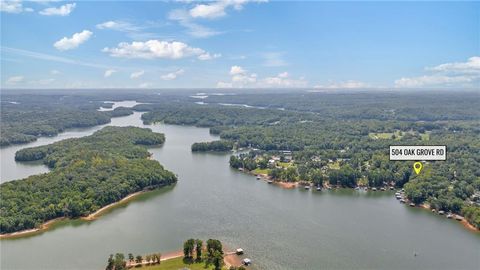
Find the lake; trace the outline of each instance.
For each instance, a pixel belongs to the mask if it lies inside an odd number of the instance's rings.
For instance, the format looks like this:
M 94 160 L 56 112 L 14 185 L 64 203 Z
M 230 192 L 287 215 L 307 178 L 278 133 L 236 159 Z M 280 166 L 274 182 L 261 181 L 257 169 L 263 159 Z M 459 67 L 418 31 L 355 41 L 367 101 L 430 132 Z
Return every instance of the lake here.
M 90 222 L 77 220 L 58 223 L 50 230 L 29 237 L 1 240 L 1 269 L 104 269 L 109 254 L 118 252 L 138 254 L 174 251 L 182 248 L 183 241 L 189 238 L 217 238 L 230 248 L 243 247 L 247 256 L 253 260 L 253 269 L 459 269 L 478 269 L 480 265 L 480 234 L 471 232 L 463 228 L 459 222 L 432 214 L 428 211 L 403 205 L 395 199 L 392 192 L 369 192 L 346 189 L 319 192 L 300 189 L 286 190 L 229 168 L 228 164 L 229 154 L 191 153 L 191 143 L 219 139 L 204 128 L 156 124 L 148 126 L 152 131 L 165 133 L 167 142 L 161 147 L 149 149 L 155 159 L 178 175 L 179 182 L 174 186 L 144 194 L 133 201 L 112 210 L 97 220 Z M 37 163 L 18 163 L 13 160 L 15 151 L 21 148 L 51 143 L 62 139 L 89 135 L 104 126 L 71 130 L 54 137 L 40 139 L 34 143 L 1 148 L 1 180 L 6 181 L 22 178 L 32 174 L 47 172 L 47 168 Z M 125 126 L 130 125 L 144 127 L 140 119 L 141 113 L 137 112 L 130 116 L 114 118 L 109 125 Z

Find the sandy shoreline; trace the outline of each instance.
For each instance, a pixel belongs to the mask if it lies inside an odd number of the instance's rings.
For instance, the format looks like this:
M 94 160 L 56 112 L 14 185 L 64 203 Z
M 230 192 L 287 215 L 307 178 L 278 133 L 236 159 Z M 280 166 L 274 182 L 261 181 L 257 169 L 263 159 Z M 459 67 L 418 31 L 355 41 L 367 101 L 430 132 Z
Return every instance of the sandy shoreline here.
M 140 191 L 131 194 L 125 197 L 119 201 L 109 204 L 92 213 L 85 217 L 81 217 L 80 219 L 87 221 L 91 221 L 96 219 L 104 212 L 119 205 L 128 201 L 137 196 L 146 192 L 148 191 Z
M 11 233 L 0 234 L 0 239 L 4 239 L 20 237 L 31 235 L 37 233 L 48 230 L 54 223 L 64 220 L 69 219 L 64 217 L 60 217 L 45 222 L 45 223 L 41 224 L 39 228 L 29 229 Z M 149 191 L 149 190 L 145 191 L 141 191 L 133 193 L 125 197 L 119 201 L 112 203 L 103 207 L 91 214 L 85 217 L 78 218 L 85 221 L 92 221 L 96 219 L 102 215 L 102 213 L 110 209 L 118 206 L 131 200 L 135 197 L 139 195 Z
M 67 219 L 64 217 L 60 217 L 48 221 L 40 225 L 40 227 L 38 228 L 29 229 L 11 233 L 1 234 L 0 235 L 0 239 L 4 239 L 20 237 L 31 235 L 39 232 L 48 230 L 54 223 Z

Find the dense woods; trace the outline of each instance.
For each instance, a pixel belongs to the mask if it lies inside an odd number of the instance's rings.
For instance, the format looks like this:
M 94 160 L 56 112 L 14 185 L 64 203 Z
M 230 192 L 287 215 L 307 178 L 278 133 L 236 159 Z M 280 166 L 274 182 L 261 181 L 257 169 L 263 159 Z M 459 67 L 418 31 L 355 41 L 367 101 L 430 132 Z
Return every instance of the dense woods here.
M 111 118 L 128 115 L 133 113 L 132 109 L 119 107 L 112 111 L 96 111 L 100 106 L 107 107 L 109 105 L 99 101 L 91 101 L 92 97 L 79 97 L 60 95 L 32 95 L 10 96 L 2 96 L 1 106 L 2 124 L 0 146 L 25 143 L 34 141 L 41 136 L 53 136 L 69 128 L 87 127 L 109 123 Z
M 0 209 L 2 214 L 0 218 L 0 233 L 7 233 L 36 227 L 45 221 L 60 217 L 74 218 L 87 215 L 111 203 L 116 202 L 134 192 L 160 187 L 176 182 L 176 176 L 165 169 L 156 161 L 148 159 L 149 154 L 145 146 L 162 144 L 165 139 L 163 134 L 153 133 L 152 130 L 133 127 L 106 127 L 92 135 L 81 138 L 64 140 L 53 144 L 38 147 L 23 149 L 16 153 L 16 159 L 22 161 L 41 160 L 53 170 L 48 173 L 31 176 L 25 179 L 3 183 L 0 187 Z
M 209 151 L 218 152 L 223 152 L 232 150 L 233 146 L 233 142 L 224 140 L 220 140 L 218 141 L 195 143 L 191 147 L 193 152 L 205 152 Z
M 272 178 L 284 181 L 304 181 L 349 187 L 360 185 L 374 187 L 379 187 L 392 184 L 398 188 L 405 187 L 406 197 L 417 204 L 426 204 L 435 209 L 461 214 L 476 226 L 480 228 L 480 142 L 478 138 L 480 134 L 480 107 L 478 94 L 470 92 L 455 94 L 446 92 L 432 93 L 387 93 L 309 93 L 299 94 L 283 93 L 274 95 L 270 93 L 212 96 L 205 99 L 203 105 L 180 103 L 175 105 L 143 106 L 148 112 L 142 116 L 145 123 L 158 122 L 209 127 L 212 134 L 218 134 L 222 140 L 234 143 L 236 148 L 250 148 L 250 153 L 232 157 L 230 163 L 232 167 L 245 169 L 250 171 L 268 173 Z M 448 160 L 444 162 L 428 162 L 424 164 L 424 173 L 417 176 L 413 172 L 411 162 L 389 161 L 388 153 L 389 145 L 448 145 Z M 292 151 L 293 160 L 289 166 L 268 166 L 267 161 L 274 156 L 282 157 L 284 151 Z M 192 149 L 209 149 L 207 144 L 193 144 Z M 230 104 L 247 104 L 254 107 L 247 108 Z M 219 103 L 230 103 L 228 107 Z
M 254 173 L 261 173 L 282 181 L 301 181 L 320 185 L 325 184 L 349 187 L 360 186 L 381 187 L 387 185 L 403 188 L 408 199 L 417 204 L 425 204 L 435 209 L 462 214 L 473 224 L 480 228 L 480 125 L 480 106 L 477 92 L 451 92 L 311 92 L 259 91 L 228 95 L 210 95 L 197 104 L 198 99 L 190 97 L 192 93 L 167 91 L 160 93 L 142 92 L 117 94 L 115 98 L 132 99 L 147 103 L 135 106 L 133 110 L 146 112 L 141 116 L 145 124 L 160 122 L 168 124 L 191 125 L 210 128 L 210 133 L 221 136 L 219 141 L 192 144 L 192 151 L 229 151 L 233 149 L 245 149 L 242 155 L 234 155 L 229 163 L 232 167 L 245 169 Z M 113 100 L 112 96 L 92 96 L 84 94 L 79 96 L 53 95 L 38 96 L 34 95 L 10 96 L 2 98 L 2 144 L 33 140 L 40 135 L 52 135 L 68 127 L 95 125 L 108 122 L 110 117 L 131 114 L 132 109 L 120 108 L 110 112 L 97 112 L 98 106 L 109 107 L 102 100 Z M 389 161 L 388 150 L 390 145 L 448 145 L 448 159 L 444 162 L 425 162 L 422 174 L 414 175 L 411 162 Z M 16 156 L 18 161 L 41 160 L 56 171 L 75 159 L 91 159 L 92 152 L 82 149 L 62 152 L 54 149 L 72 147 L 66 140 L 56 145 L 19 151 Z M 146 154 L 138 144 L 158 143 L 147 136 L 127 150 L 122 146 L 115 154 L 127 159 L 144 161 Z M 106 147 L 113 141 L 99 143 L 96 150 Z M 53 176 L 48 174 L 25 179 L 48 178 Z M 279 163 L 268 163 L 274 157 L 278 157 Z

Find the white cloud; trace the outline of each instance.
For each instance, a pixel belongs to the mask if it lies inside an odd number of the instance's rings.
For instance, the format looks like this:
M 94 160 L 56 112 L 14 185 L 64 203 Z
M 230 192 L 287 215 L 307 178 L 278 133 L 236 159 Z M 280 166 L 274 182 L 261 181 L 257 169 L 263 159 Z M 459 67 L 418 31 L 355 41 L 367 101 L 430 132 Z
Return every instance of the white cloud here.
M 61 73 L 60 71 L 56 70 L 51 70 L 50 73 L 52 75 L 57 75 Z
M 306 87 L 308 83 L 303 77 L 296 79 L 290 78 L 289 72 L 282 72 L 276 76 L 268 77 L 262 79 L 257 77 L 259 76 L 255 73 L 251 73 L 242 67 L 237 65 L 230 67 L 231 82 L 221 81 L 217 83 L 217 88 L 233 88 L 256 87 L 260 88 L 281 87 Z
M 144 70 L 140 70 L 142 71 L 139 71 L 131 73 L 130 77 L 131 79 L 135 79 L 139 78 L 144 75 L 145 71 L 144 73 Z
M 230 70 L 230 75 L 237 75 L 246 73 L 246 69 L 245 71 L 242 67 L 238 66 L 232 66 Z
M 434 67 L 426 68 L 426 70 L 439 72 L 454 73 L 476 74 L 480 74 L 480 57 L 478 56 L 473 56 L 475 57 L 471 57 L 466 61 L 468 62 L 461 62 L 447 63 L 439 65 Z
M 289 73 L 287 72 L 283 72 L 279 74 L 278 77 L 283 78 L 287 78 L 289 75 Z
M 54 47 L 61 51 L 73 49 L 77 47 L 81 44 L 85 42 L 91 37 L 92 34 L 93 33 L 87 30 L 83 30 L 82 32 L 78 33 L 76 33 L 70 38 L 65 37 L 58 41 L 54 43 Z
M 125 32 L 130 32 L 139 31 L 143 29 L 143 27 L 137 26 L 125 21 L 120 21 L 116 20 L 118 21 L 107 21 L 103 23 L 95 25 L 97 29 L 98 29 L 107 30 L 105 29 Z
M 35 11 L 31 8 L 26 7 L 28 8 L 23 7 L 23 4 L 21 0 L 1 0 L 0 3 L 0 10 L 1 12 L 12 13 L 32 12 Z
M 161 79 L 164 80 L 173 80 L 175 79 L 180 75 L 184 73 L 184 70 L 183 69 L 179 69 L 174 72 L 169 73 L 161 76 Z
M 6 84 L 9 85 L 14 85 L 20 83 L 24 81 L 24 77 L 22 76 L 11 76 L 13 77 L 9 77 L 6 81 Z
M 171 11 L 167 17 L 171 20 L 178 21 L 178 23 L 188 29 L 187 33 L 192 36 L 198 38 L 206 38 L 220 34 L 222 33 L 209 28 L 193 22 L 187 11 L 179 9 Z
M 282 87 L 287 88 L 306 87 L 307 85 L 307 81 L 306 81 L 302 78 L 298 79 L 294 79 L 290 78 L 288 72 L 284 72 L 272 77 L 268 77 L 263 80 L 260 84 L 261 87 Z
M 102 30 L 109 30 L 122 32 L 127 34 L 128 37 L 135 40 L 142 40 L 156 38 L 160 36 L 160 34 L 152 32 L 148 32 L 147 29 L 153 28 L 157 28 L 162 26 L 165 24 L 149 21 L 142 24 L 134 24 L 130 22 L 126 21 L 116 20 L 110 20 L 96 25 L 96 28 Z
M 46 8 L 39 12 L 39 14 L 47 16 L 67 16 L 75 9 L 76 5 L 76 3 L 69 3 L 71 4 L 66 4 L 59 7 L 54 7 Z
M 338 89 L 347 89 L 364 88 L 368 88 L 372 86 L 370 84 L 359 81 L 351 80 L 346 80 L 348 81 L 334 82 L 330 82 L 329 84 L 323 85 L 315 85 L 314 88 L 319 88 Z
M 157 58 L 178 59 L 195 56 L 201 60 L 208 60 L 220 56 L 217 54 L 212 55 L 200 48 L 191 47 L 183 42 L 174 41 L 172 42 L 156 40 L 150 40 L 146 42 L 134 42 L 130 43 L 124 42 L 118 44 L 118 47 L 114 48 L 105 48 L 101 51 L 109 53 L 112 57 L 135 58 L 152 59 Z
M 223 33 L 209 28 L 194 22 L 197 19 L 216 19 L 227 15 L 226 8 L 232 7 L 237 10 L 241 10 L 246 3 L 251 2 L 266 2 L 266 0 L 221 0 L 197 4 L 188 10 L 180 9 L 172 10 L 168 16 L 170 20 L 178 21 L 180 25 L 186 28 L 191 36 L 199 38 L 205 38 Z
M 48 85 L 56 81 L 54 80 L 56 79 L 50 78 L 46 79 L 41 79 L 36 81 L 32 81 L 28 82 L 31 84 L 38 85 Z
M 193 8 L 189 10 L 189 13 L 191 17 L 196 18 L 205 18 L 212 19 L 222 17 L 226 15 L 225 9 L 227 6 L 225 2 L 223 1 L 219 1 L 214 3 L 208 4 L 199 4 L 197 5 Z
M 452 86 L 456 84 L 465 83 L 470 83 L 478 79 L 478 77 L 470 76 L 457 76 L 435 75 L 423 75 L 425 76 L 413 77 L 409 77 L 411 78 L 406 77 L 399 79 L 395 81 L 395 86 L 401 88 L 419 87 L 432 86 Z
M 193 18 L 214 19 L 222 17 L 226 15 L 226 9 L 232 6 L 235 10 L 239 10 L 243 9 L 243 5 L 247 4 L 249 2 L 265 2 L 267 1 L 257 0 L 258 1 L 252 0 L 221 0 L 205 4 L 198 4 L 189 10 L 189 15 Z
M 480 56 L 474 56 L 469 58 L 466 62 L 460 62 L 446 63 L 431 67 L 424 68 L 431 74 L 413 77 L 403 77 L 394 81 L 395 87 L 401 88 L 422 87 L 475 87 L 479 88 L 480 84 Z
M 117 73 L 117 71 L 113 69 L 109 69 L 105 71 L 104 76 L 105 78 L 109 77 L 115 73 L 116 71 Z
M 151 83 L 149 83 L 145 82 L 145 83 L 138 84 L 140 85 L 137 87 L 142 88 L 149 88 L 151 85 Z
M 221 57 L 221 54 L 215 54 L 205 53 L 198 56 L 199 61 L 200 60 L 208 60 L 215 59 Z

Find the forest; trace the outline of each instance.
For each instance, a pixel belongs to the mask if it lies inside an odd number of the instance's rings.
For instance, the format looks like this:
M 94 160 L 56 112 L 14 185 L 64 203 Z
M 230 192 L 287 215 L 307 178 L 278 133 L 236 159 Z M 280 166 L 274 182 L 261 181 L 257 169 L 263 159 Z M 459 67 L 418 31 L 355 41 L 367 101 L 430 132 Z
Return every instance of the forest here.
M 56 95 L 40 95 L 2 96 L 1 106 L 2 124 L 0 146 L 15 144 L 27 143 L 35 140 L 41 136 L 54 136 L 68 128 L 74 128 L 94 126 L 109 123 L 111 118 L 128 115 L 134 112 L 128 108 L 119 107 L 112 111 L 96 111 L 100 106 L 107 107 L 113 103 L 104 104 L 102 101 L 92 101 L 92 97 L 86 96 L 82 97 L 63 95 Z
M 426 204 L 432 208 L 464 215 L 475 226 L 480 227 L 480 143 L 478 139 L 480 135 L 480 103 L 476 93 L 468 92 L 458 95 L 446 92 L 439 92 L 434 95 L 413 93 L 405 94 L 383 93 L 360 94 L 354 93 L 307 93 L 301 94 L 283 93 L 273 95 L 269 93 L 229 95 L 213 95 L 204 99 L 202 104 L 180 102 L 176 104 L 144 105 L 140 108 L 146 112 L 142 117 L 145 123 L 162 122 L 170 124 L 191 125 L 210 128 L 210 133 L 220 135 L 221 142 L 228 141 L 234 144 L 234 148 L 250 148 L 249 153 L 233 156 L 230 163 L 232 167 L 245 169 L 255 172 L 268 169 L 266 162 L 272 156 L 282 156 L 282 151 L 292 151 L 293 159 L 292 166 L 281 168 L 271 168 L 268 172 L 273 178 L 283 181 L 305 181 L 319 184 L 324 182 L 345 187 L 353 187 L 360 185 L 379 187 L 392 184 L 399 188 L 404 188 L 407 198 L 416 204 Z M 448 145 L 448 159 L 444 162 L 425 162 L 424 173 L 417 176 L 413 172 L 411 162 L 399 161 L 389 161 L 388 150 L 390 145 Z M 206 151 L 212 143 L 195 143 L 191 148 Z M 222 103 L 237 104 L 247 104 L 254 107 L 226 106 Z
M 97 108 L 109 106 L 104 100 L 133 100 L 146 104 L 136 105 L 132 110 L 145 112 L 141 117 L 145 124 L 160 122 L 168 124 L 191 125 L 210 128 L 211 133 L 219 136 L 220 140 L 212 142 L 200 142 L 192 144 L 192 151 L 229 151 L 233 149 L 243 149 L 242 154 L 233 156 L 230 163 L 232 167 L 269 174 L 273 179 L 352 187 L 359 185 L 374 187 L 390 185 L 405 189 L 407 198 L 416 204 L 424 204 L 436 209 L 461 214 L 476 226 L 480 227 L 480 104 L 477 91 L 372 91 L 326 91 L 322 92 L 255 89 L 226 94 L 207 89 L 200 104 L 194 90 L 141 91 L 134 93 L 124 92 L 99 94 L 78 91 L 73 95 L 2 95 L 2 144 L 33 140 L 40 135 L 55 134 L 64 128 L 105 123 L 113 116 L 130 114 L 132 109 L 120 108 L 112 112 L 98 112 Z M 439 162 L 425 162 L 423 173 L 419 175 L 413 174 L 411 162 L 389 161 L 388 151 L 389 145 L 447 145 L 448 160 Z M 16 160 L 41 160 L 56 171 L 58 164 L 69 163 L 62 157 L 81 158 L 79 153 L 53 151 L 54 146 L 18 151 Z M 268 160 L 274 156 L 285 159 L 284 151 L 292 152 L 288 166 L 269 167 Z M 141 151 L 130 149 L 117 154 L 129 158 L 142 156 Z M 52 176 L 31 176 L 43 178 Z
M 88 215 L 107 205 L 118 201 L 130 194 L 143 190 L 157 188 L 175 183 L 177 180 L 174 174 L 164 169 L 157 161 L 148 159 L 150 155 L 146 147 L 163 144 L 165 140 L 164 134 L 155 133 L 148 129 L 132 127 L 106 127 L 86 137 L 65 140 L 48 145 L 23 149 L 16 153 L 16 161 L 27 161 L 40 160 L 53 170 L 48 173 L 31 176 L 24 179 L 2 183 L 0 187 L 0 210 L 2 214 L 0 218 L 0 233 L 8 233 L 37 227 L 46 221 L 60 217 L 75 218 Z

